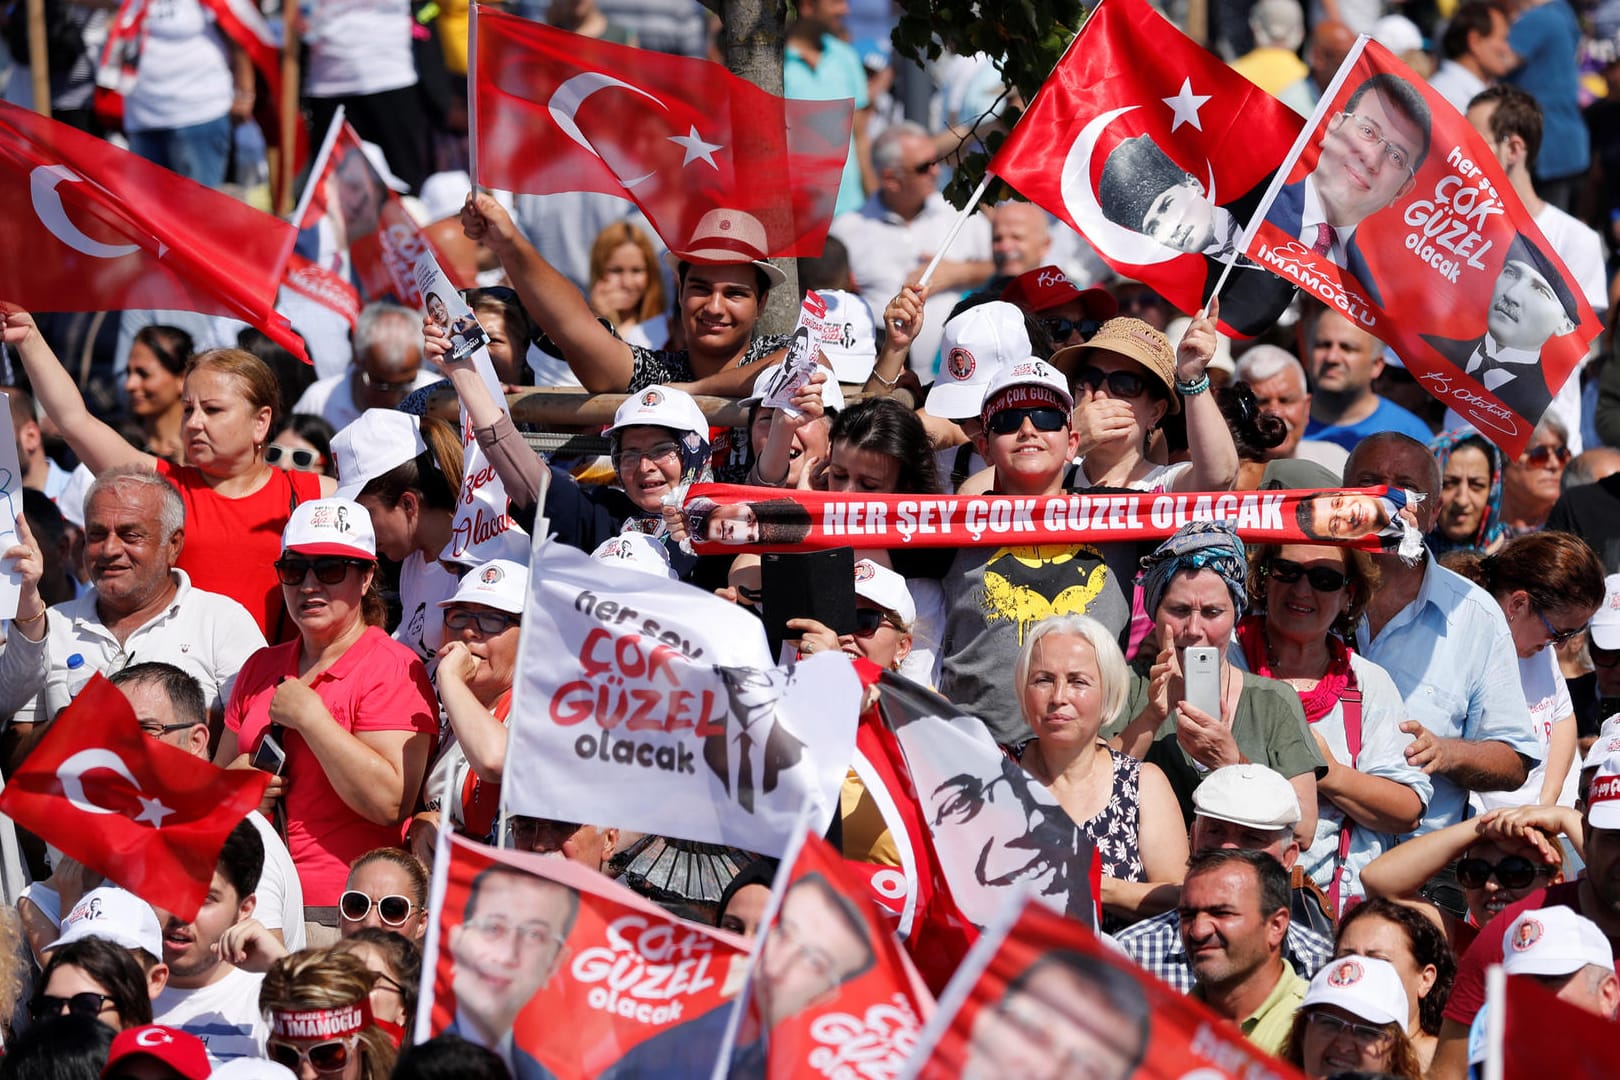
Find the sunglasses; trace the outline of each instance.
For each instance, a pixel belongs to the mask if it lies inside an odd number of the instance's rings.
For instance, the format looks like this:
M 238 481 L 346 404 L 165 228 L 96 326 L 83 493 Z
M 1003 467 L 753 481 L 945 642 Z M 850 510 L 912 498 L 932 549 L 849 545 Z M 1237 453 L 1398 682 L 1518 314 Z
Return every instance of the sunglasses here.
M 1538 609 L 1537 613 L 1543 624 L 1551 644 L 1555 646 L 1561 646 L 1567 643 L 1584 630 L 1584 626 L 1567 629 L 1559 629 L 1549 620 L 1545 614 Z
M 369 566 L 368 562 L 337 556 L 324 556 L 313 559 L 293 558 L 281 558 L 274 563 L 280 582 L 287 586 L 297 586 L 302 584 L 312 569 L 318 582 L 328 585 L 339 584 L 344 580 L 351 566 Z
M 986 428 L 994 435 L 1010 435 L 1021 429 L 1026 417 L 1037 431 L 1050 433 L 1062 430 L 1070 424 L 1070 415 L 1064 410 L 1051 406 L 1005 409 L 991 414 L 985 422 Z
M 1550 875 L 1551 868 L 1520 855 L 1510 855 L 1493 864 L 1479 858 L 1464 858 L 1456 864 L 1457 879 L 1462 886 L 1469 889 L 1481 889 L 1493 875 L 1502 887 L 1515 890 L 1530 887 L 1539 876 Z
M 1589 646 L 1589 653 L 1594 667 L 1606 670 L 1612 669 L 1620 664 L 1620 650 L 1607 650 L 1599 648 L 1595 644 Z
M 1325 593 L 1337 592 L 1345 588 L 1350 579 L 1345 573 L 1325 567 L 1307 568 L 1293 561 L 1274 557 L 1268 564 L 1267 575 L 1281 584 L 1293 584 L 1305 577 L 1313 590 Z
M 34 996 L 29 1005 L 29 1011 L 33 1020 L 41 1021 L 67 1013 L 77 1016 L 96 1018 L 113 998 L 109 995 L 92 992 L 81 992 L 65 997 L 40 994 Z
M 1543 444 L 1530 449 L 1525 452 L 1521 459 L 1526 464 L 1537 467 L 1546 467 L 1551 459 L 1555 459 L 1559 467 L 1565 466 L 1571 458 L 1572 454 L 1568 447 L 1563 445 L 1551 446 Z
M 349 1062 L 356 1036 L 352 1035 L 303 1047 L 273 1040 L 267 1042 L 266 1050 L 270 1059 L 297 1075 L 301 1072 L 301 1064 L 306 1060 L 317 1073 L 329 1074 L 343 1071 Z
M 1071 334 L 1078 333 L 1083 340 L 1087 340 L 1095 334 L 1102 325 L 1100 321 L 1092 318 L 1083 318 L 1076 320 L 1056 316 L 1043 318 L 1042 322 L 1055 342 L 1065 341 Z
M 863 638 L 871 636 L 884 624 L 892 625 L 896 630 L 904 630 L 898 620 L 887 611 L 875 609 L 858 608 L 855 613 L 855 621 L 854 636 Z
M 1106 383 L 1110 396 L 1117 398 L 1136 399 L 1148 392 L 1148 384 L 1143 377 L 1133 372 L 1125 371 L 1104 372 L 1099 368 L 1088 366 L 1077 370 L 1072 383 L 1077 389 L 1083 387 L 1089 393 L 1093 393 Z
M 940 162 L 934 159 L 930 159 L 911 167 L 911 171 L 918 176 L 926 175 L 936 170 L 939 166 Z
M 486 636 L 493 636 L 501 633 L 511 626 L 519 624 L 519 617 L 505 613 L 491 612 L 474 612 L 462 609 L 450 608 L 445 610 L 444 623 L 446 629 L 458 632 L 465 630 L 475 625 L 480 633 Z
M 325 457 L 315 450 L 304 448 L 290 448 L 274 442 L 264 447 L 264 460 L 267 465 L 289 468 L 297 471 L 318 472 L 324 467 Z
M 407 921 L 415 904 L 407 897 L 398 894 L 381 897 L 375 901 L 379 917 L 384 924 L 391 926 L 401 926 Z M 341 895 L 339 907 L 342 917 L 351 922 L 360 922 L 367 916 L 373 905 L 373 900 L 368 894 L 355 890 L 348 890 Z

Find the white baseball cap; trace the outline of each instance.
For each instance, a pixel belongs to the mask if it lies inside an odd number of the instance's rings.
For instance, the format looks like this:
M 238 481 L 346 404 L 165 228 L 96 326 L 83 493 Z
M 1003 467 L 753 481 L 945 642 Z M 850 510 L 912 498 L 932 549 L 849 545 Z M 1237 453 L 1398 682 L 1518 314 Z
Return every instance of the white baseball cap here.
M 162 931 L 156 914 L 151 905 L 129 891 L 113 886 L 102 886 L 87 892 L 61 921 L 61 934 L 45 950 L 90 937 L 102 938 L 127 949 L 140 949 L 157 958 L 162 959 Z
M 334 494 L 338 498 L 354 500 L 369 482 L 425 452 L 427 447 L 420 429 L 420 417 L 396 410 L 373 408 L 367 410 L 332 437 L 331 448 L 340 482 Z
M 1301 1004 L 1301 1009 L 1319 1005 L 1337 1007 L 1372 1024 L 1399 1024 L 1404 1031 L 1409 1019 L 1409 998 L 1398 973 L 1391 963 L 1382 959 L 1356 955 L 1330 960 L 1314 977 Z
M 1611 753 L 1598 762 L 1597 771 L 1593 778 L 1587 793 L 1587 820 L 1593 827 L 1607 830 L 1620 828 L 1620 753 Z
M 518 615 L 522 614 L 527 594 L 529 571 L 523 564 L 505 559 L 494 559 L 472 567 L 461 578 L 456 592 L 451 598 L 439 601 L 438 606 L 442 608 L 460 604 L 475 604 Z
M 333 497 L 302 502 L 293 509 L 282 536 L 282 551 L 315 556 L 328 555 L 375 560 L 376 550 L 373 523 L 367 510 L 351 500 Z
M 1006 365 L 1030 356 L 1032 351 L 1023 312 L 1013 304 L 1003 301 L 992 301 L 973 307 L 945 323 L 940 344 L 940 375 L 925 398 L 924 409 L 934 416 L 959 420 L 978 416 L 988 387 L 997 370 Z
M 1049 391 L 1062 401 L 1065 411 L 1072 411 L 1074 404 L 1066 376 L 1046 361 L 1030 356 L 1000 367 L 993 375 L 983 395 L 981 411 L 1011 390 L 1023 387 L 1035 387 Z M 1040 404 L 1035 400 L 1015 395 L 1000 403 L 1001 409 L 1021 407 L 1030 404 Z
M 860 559 L 854 565 L 855 594 L 897 615 L 908 627 L 916 621 L 915 605 L 903 576 L 888 568 L 867 559 Z
M 1571 974 L 1589 965 L 1611 969 L 1615 963 L 1612 945 L 1596 924 L 1569 908 L 1562 906 L 1523 911 L 1510 924 L 1503 936 L 1503 968 L 1508 975 L 1536 975 L 1559 976 Z
M 1605 595 L 1602 603 L 1589 621 L 1589 628 L 1592 644 L 1605 651 L 1620 650 L 1620 573 L 1608 575 L 1605 580 Z
M 875 320 L 871 309 L 864 298 L 856 294 L 839 290 L 817 290 L 826 306 L 824 321 L 828 333 L 837 335 L 831 339 L 825 338 L 819 343 L 822 352 L 832 366 L 836 380 L 854 384 L 864 383 L 870 375 L 876 359 L 876 337 Z
M 609 433 L 633 426 L 654 426 L 667 428 L 679 432 L 695 432 L 703 441 L 708 442 L 710 426 L 702 411 L 690 394 L 668 386 L 654 384 L 628 396 L 615 412 L 614 421 L 608 429 Z
M 761 402 L 768 395 L 771 384 L 784 365 L 774 364 L 759 373 L 755 380 L 749 397 L 741 400 L 739 404 L 746 407 L 750 407 Z M 824 408 L 842 411 L 846 406 L 846 400 L 837 373 L 823 367 L 828 379 L 822 384 L 822 399 Z
M 1298 796 L 1288 780 L 1272 769 L 1256 763 L 1245 763 L 1221 767 L 1210 772 L 1194 790 L 1193 801 L 1196 815 L 1222 820 L 1261 830 L 1277 830 L 1297 825 L 1302 817 Z
M 635 570 L 671 580 L 678 580 L 679 576 L 671 565 L 667 549 L 662 544 L 645 533 L 629 531 L 607 539 L 590 553 L 592 559 Z

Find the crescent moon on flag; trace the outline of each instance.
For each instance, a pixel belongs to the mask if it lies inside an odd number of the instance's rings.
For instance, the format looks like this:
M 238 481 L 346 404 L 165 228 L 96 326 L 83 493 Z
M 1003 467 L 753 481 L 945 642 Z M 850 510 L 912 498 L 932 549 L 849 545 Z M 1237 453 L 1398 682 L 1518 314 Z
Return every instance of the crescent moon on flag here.
M 569 78 L 556 88 L 548 102 L 548 110 L 552 118 L 569 138 L 601 160 L 601 156 L 586 138 L 578 126 L 575 114 L 591 94 L 609 87 L 620 87 L 645 97 L 667 112 L 667 106 L 657 97 L 640 88 L 616 78 L 599 72 L 586 72 Z M 618 181 L 628 190 L 655 175 L 655 170 L 638 177 Z
M 69 247 L 87 256 L 103 259 L 117 258 L 141 250 L 138 244 L 111 245 L 100 242 L 86 235 L 67 217 L 57 185 L 64 181 L 78 183 L 82 178 L 61 164 L 35 167 L 30 174 L 30 194 L 35 213 L 48 230 Z
M 88 799 L 84 791 L 83 774 L 94 769 L 110 769 L 126 779 L 136 790 L 140 790 L 139 784 L 129 768 L 117 754 L 103 748 L 93 748 L 80 751 L 67 758 L 56 771 L 56 776 L 62 786 L 64 794 L 75 808 L 87 813 L 106 814 L 118 812 L 99 805 Z
M 1098 141 L 1110 122 L 1140 106 L 1129 106 L 1101 114 L 1087 123 L 1073 143 L 1065 160 L 1061 174 L 1060 191 L 1070 215 L 1099 253 L 1117 262 L 1141 266 L 1167 262 L 1187 253 L 1162 244 L 1143 233 L 1120 226 L 1107 218 L 1101 209 L 1091 178 L 1091 165 Z M 1213 172 L 1211 168 L 1209 199 L 1214 202 Z

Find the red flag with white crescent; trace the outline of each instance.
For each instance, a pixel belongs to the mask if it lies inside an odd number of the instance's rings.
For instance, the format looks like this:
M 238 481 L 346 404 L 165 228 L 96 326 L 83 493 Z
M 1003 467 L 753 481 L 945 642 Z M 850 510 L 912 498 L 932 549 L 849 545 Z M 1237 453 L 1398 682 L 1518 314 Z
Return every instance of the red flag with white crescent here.
M 144 734 L 124 693 L 97 674 L 64 710 L 0 792 L 0 813 L 110 880 L 184 920 L 193 919 L 206 896 L 218 857 L 230 832 L 259 802 L 270 778 L 259 771 L 221 769 Z

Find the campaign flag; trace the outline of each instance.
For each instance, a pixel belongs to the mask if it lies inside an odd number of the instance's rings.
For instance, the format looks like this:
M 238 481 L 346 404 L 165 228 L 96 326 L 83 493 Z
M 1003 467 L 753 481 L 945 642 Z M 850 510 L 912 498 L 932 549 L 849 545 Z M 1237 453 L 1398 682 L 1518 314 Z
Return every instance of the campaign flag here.
M 286 254 L 295 239 L 291 225 L 92 136 L 26 110 L 0 102 L 0 248 L 13 255 L 0 263 L 0 301 L 39 311 L 69 312 L 136 309 L 177 309 L 236 318 L 253 325 L 300 358 L 307 359 L 301 339 L 274 307 Z
M 921 1027 L 934 1003 L 858 881 L 849 875 L 838 852 L 816 834 L 806 833 L 785 858 L 755 944 L 755 958 L 747 981 L 733 1006 L 734 1017 L 721 1054 L 727 1076 L 784 1080 L 802 1077 L 895 1077 L 911 1055 Z M 659 1075 L 649 1055 L 647 1076 Z
M 1014 900 L 982 937 L 945 992 L 904 1074 L 905 1080 L 995 1080 L 1021 1076 L 1080 1075 L 1117 1080 L 1254 1080 L 1300 1080 L 1300 1072 L 1251 1045 L 1239 1029 L 1193 998 L 1175 991 L 1099 940 L 1090 928 L 1033 903 Z
M 1610 1075 L 1620 1057 L 1620 1024 L 1564 1002 L 1530 976 L 1505 977 L 1505 1020 L 1501 1051 L 1504 1057 L 1503 1080 L 1542 1080 L 1546 1077 L 1594 1077 Z M 1547 1038 L 1549 1032 L 1557 1032 L 1557 1038 Z
M 862 690 L 849 658 L 840 652 L 821 653 L 788 668 L 773 667 L 762 622 L 741 608 L 685 583 L 596 560 L 566 545 L 537 538 L 519 648 L 503 799 L 510 813 L 604 824 L 779 856 L 797 833 L 804 805 L 812 803 L 814 827 L 826 827 L 835 812 L 853 746 Z
M 489 847 L 452 835 L 447 877 L 437 913 L 436 951 L 424 959 L 423 996 L 430 1004 L 432 1034 L 451 1032 L 508 1056 L 513 1076 L 582 1080 L 604 1074 L 636 1049 L 659 1054 L 672 1066 L 687 1060 L 702 1062 L 705 1077 L 719 1053 L 729 1006 L 743 981 L 748 963 L 748 942 L 722 930 L 682 920 L 597 871 L 563 859 Z
M 358 293 L 350 283 L 329 270 L 295 252 L 290 253 L 281 286 L 291 293 L 320 306 L 343 319 L 352 331 L 356 325 L 361 304 Z
M 0 812 L 78 861 L 153 904 L 190 921 L 203 903 L 227 836 L 259 803 L 270 777 L 259 771 L 221 769 L 144 734 L 124 694 L 98 673 L 64 710 L 0 792 Z
M 689 489 L 682 505 L 691 542 L 697 554 L 814 550 L 849 546 L 890 548 L 1076 544 L 1164 539 L 1191 521 L 1228 520 L 1248 543 L 1329 543 L 1416 556 L 1423 539 L 1404 508 L 1420 499 L 1411 492 L 1390 488 L 1192 493 L 1064 493 L 1047 496 L 860 494 L 702 483 Z
M 850 142 L 853 101 L 791 101 L 771 95 L 713 62 L 652 52 L 573 34 L 513 15 L 481 10 L 478 15 L 475 99 L 478 183 L 531 195 L 587 190 L 634 200 L 671 250 L 707 249 L 717 261 L 780 256 L 816 256 L 822 252 Z
M 1522 451 L 1535 425 L 1602 328 L 1577 282 L 1515 194 L 1489 143 L 1422 79 L 1376 42 L 1364 37 L 1357 42 L 1277 175 L 1243 241 L 1246 254 L 1391 347 L 1423 388 L 1464 418 L 1514 458 Z
M 1298 115 L 1176 29 L 1143 0 L 1114 0 L 1097 6 L 988 167 L 1026 197 L 1077 229 L 1116 272 L 1149 285 L 1188 314 L 1203 307 L 1228 261 L 1236 255 L 1241 232 L 1272 175 L 1285 158 L 1303 123 Z M 1294 288 L 1241 259 L 1220 294 L 1219 322 L 1226 333 L 1250 337 L 1272 326 L 1292 299 Z

